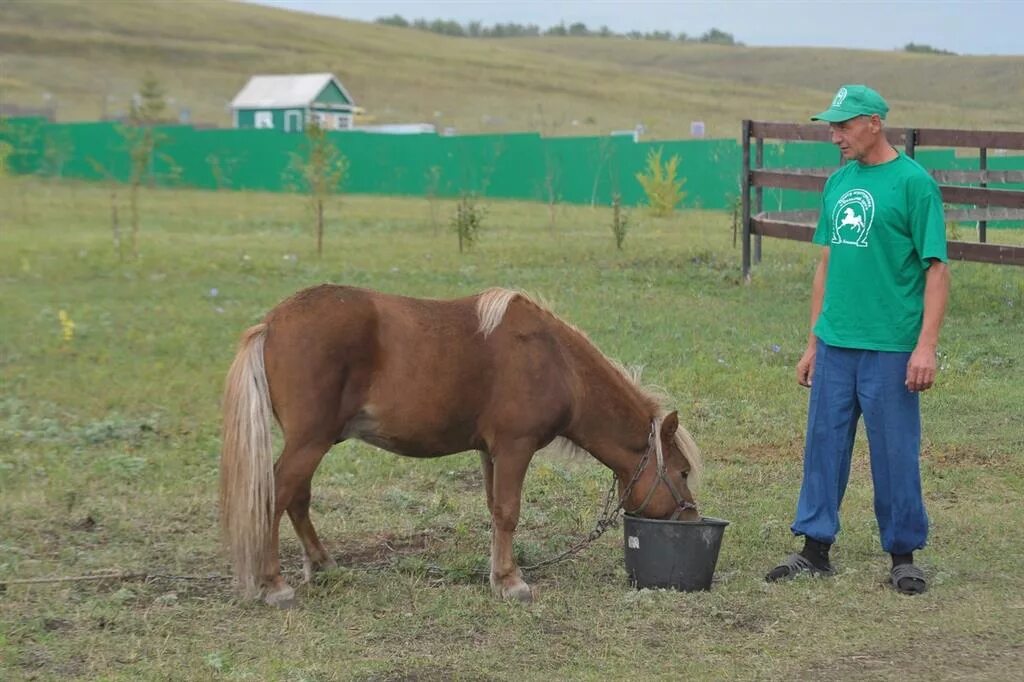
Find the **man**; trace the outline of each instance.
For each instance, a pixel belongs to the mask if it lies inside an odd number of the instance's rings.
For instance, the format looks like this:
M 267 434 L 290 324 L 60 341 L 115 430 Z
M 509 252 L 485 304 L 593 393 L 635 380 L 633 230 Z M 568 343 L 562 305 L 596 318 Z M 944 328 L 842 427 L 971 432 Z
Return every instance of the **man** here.
M 875 510 L 883 549 L 892 556 L 891 585 L 903 594 L 920 594 L 928 588 L 924 572 L 913 563 L 913 552 L 925 546 L 928 529 L 920 482 L 920 392 L 932 387 L 936 371 L 936 349 L 950 288 L 941 192 L 925 169 L 889 144 L 882 128 L 889 107 L 880 94 L 863 84 L 841 86 L 828 109 L 811 119 L 828 122 L 832 139 L 848 162 L 828 178 L 823 192 L 821 213 L 813 241 L 824 247 L 813 281 L 811 301 L 811 329 L 806 350 L 797 366 L 797 383 L 811 388 L 802 485 L 792 532 L 806 540 L 801 553 L 791 555 L 765 576 L 770 583 L 802 573 L 832 575 L 829 550 L 840 528 L 838 512 L 847 484 L 857 423 L 863 413 L 869 443 Z

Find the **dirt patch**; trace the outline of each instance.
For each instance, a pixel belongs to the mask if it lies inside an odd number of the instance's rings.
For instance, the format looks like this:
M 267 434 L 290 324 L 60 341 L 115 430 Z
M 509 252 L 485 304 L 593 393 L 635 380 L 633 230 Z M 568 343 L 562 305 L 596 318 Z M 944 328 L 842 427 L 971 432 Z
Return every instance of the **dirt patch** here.
M 717 462 L 748 462 L 752 461 L 779 462 L 783 461 L 800 462 L 804 456 L 804 438 L 795 438 L 787 442 L 758 442 L 741 445 L 729 445 L 727 449 L 718 450 L 714 445 L 709 447 L 706 459 L 713 459 Z
M 449 473 L 449 479 L 453 481 L 454 485 L 458 490 L 465 491 L 483 491 L 483 475 L 480 468 L 473 468 L 471 469 L 457 470 Z
M 1002 647 L 998 641 L 992 641 L 984 637 L 963 637 L 961 633 L 954 641 L 911 640 L 903 647 L 898 649 L 895 642 L 892 650 L 860 652 L 838 656 L 833 659 L 818 661 L 795 676 L 802 679 L 871 679 L 888 680 L 911 674 L 917 679 L 947 679 L 953 670 L 958 679 L 1010 679 L 1016 677 L 1009 672 L 1024 664 L 1024 646 L 1014 644 Z
M 947 468 L 967 466 L 992 467 L 996 466 L 1001 467 L 1009 463 L 1009 455 L 1004 452 L 995 452 L 971 446 L 957 445 L 940 448 L 934 447 L 925 447 L 922 451 L 922 459 L 937 468 Z
M 972 446 L 954 445 L 944 447 L 926 446 L 922 448 L 922 459 L 937 468 L 972 466 L 1004 466 L 1011 461 L 1007 452 L 995 452 Z M 789 443 L 777 444 L 752 444 L 733 447 L 729 452 L 714 452 L 714 460 L 722 462 L 742 462 L 746 461 L 763 462 L 801 462 L 803 455 L 804 445 L 802 440 L 794 440 Z M 854 453 L 853 466 L 869 466 L 866 440 L 862 434 L 858 434 L 858 446 Z
M 44 618 L 42 625 L 44 630 L 48 632 L 64 631 L 70 629 L 73 624 L 68 620 L 57 618 Z
M 729 462 L 736 461 L 765 461 L 769 462 L 790 461 L 801 461 L 803 456 L 803 441 L 794 441 L 787 444 L 751 444 L 734 448 L 729 452 L 715 453 L 713 458 L 717 461 Z
M 78 531 L 91 531 L 95 529 L 97 525 L 96 521 L 91 515 L 87 515 L 82 519 L 72 524 L 71 529 Z
M 81 676 L 85 669 L 85 657 L 80 654 L 72 656 L 65 660 L 57 660 L 44 646 L 33 644 L 25 647 L 18 661 L 24 680 L 51 679 L 69 679 Z
M 438 666 L 428 666 L 378 673 L 373 673 L 362 676 L 358 676 L 354 678 L 360 682 L 445 682 L 454 679 L 470 680 L 476 682 L 485 682 L 495 679 L 481 675 L 468 677 L 462 671 Z
M 427 552 L 431 547 L 450 536 L 452 531 L 448 528 L 437 528 L 406 535 L 399 535 L 392 533 L 379 533 L 356 543 L 347 544 L 335 553 L 335 558 L 340 565 L 354 567 L 373 565 L 390 562 L 393 558 L 418 555 Z

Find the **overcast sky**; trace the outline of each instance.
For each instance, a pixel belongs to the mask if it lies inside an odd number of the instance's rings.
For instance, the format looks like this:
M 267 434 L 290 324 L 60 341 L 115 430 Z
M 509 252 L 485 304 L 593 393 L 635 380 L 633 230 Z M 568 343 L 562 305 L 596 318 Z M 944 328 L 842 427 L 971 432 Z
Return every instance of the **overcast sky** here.
M 732 33 L 736 39 L 752 46 L 818 46 L 892 50 L 913 41 L 964 54 L 1024 54 L 1024 0 L 897 0 L 886 2 L 867 0 L 636 0 L 632 1 L 582 0 L 249 0 L 273 6 L 367 21 L 397 14 L 409 19 L 453 19 L 463 24 L 476 20 L 488 25 L 503 23 L 535 24 L 544 29 L 559 23 L 582 22 L 594 30 L 604 24 L 616 32 L 665 30 L 696 36 L 713 27 Z

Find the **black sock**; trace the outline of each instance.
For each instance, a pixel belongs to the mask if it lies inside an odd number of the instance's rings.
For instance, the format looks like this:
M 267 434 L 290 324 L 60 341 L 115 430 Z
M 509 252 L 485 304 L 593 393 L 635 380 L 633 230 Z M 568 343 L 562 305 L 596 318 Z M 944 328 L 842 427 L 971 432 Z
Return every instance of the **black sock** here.
M 905 554 L 891 554 L 893 567 L 904 564 L 913 564 L 913 552 Z
M 829 553 L 831 544 L 820 542 L 809 537 L 805 536 L 805 544 L 800 554 L 813 564 L 816 568 L 826 570 L 830 568 Z

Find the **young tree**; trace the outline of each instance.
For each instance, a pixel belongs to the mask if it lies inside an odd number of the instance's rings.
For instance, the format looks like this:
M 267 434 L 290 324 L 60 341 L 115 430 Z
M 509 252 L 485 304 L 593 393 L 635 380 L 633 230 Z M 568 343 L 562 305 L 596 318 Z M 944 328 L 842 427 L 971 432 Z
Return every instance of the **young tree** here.
M 470 192 L 463 192 L 456 208 L 456 212 L 452 219 L 452 226 L 458 237 L 458 245 L 460 253 L 471 250 L 478 240 L 480 232 L 482 229 L 485 216 L 485 209 L 478 205 L 476 195 Z
M 117 195 L 118 183 L 116 179 L 101 162 L 90 156 L 86 158 L 95 173 L 103 177 L 109 188 L 110 210 L 111 223 L 113 244 L 118 253 L 119 261 L 123 263 L 124 259 L 123 243 L 121 233 L 118 206 L 118 199 Z
M 2 176 L 10 176 L 40 171 L 41 161 L 38 152 L 43 134 L 41 124 L 35 120 L 15 122 L 0 118 L 0 142 L 4 146 L 0 153 L 4 158 Z M 25 224 L 30 223 L 30 192 L 18 192 L 21 206 L 21 221 Z
M 137 125 L 152 125 L 162 121 L 165 115 L 166 107 L 165 91 L 159 82 L 152 73 L 146 73 L 142 81 L 139 93 L 133 100 L 130 115 L 130 119 Z
M 641 185 L 645 193 L 651 213 L 656 216 L 667 216 L 672 214 L 678 204 L 682 202 L 686 195 L 682 188 L 686 180 L 677 176 L 680 159 L 678 155 L 673 155 L 669 160 L 662 162 L 662 148 L 650 150 L 647 157 L 647 166 L 644 172 L 636 172 L 636 178 Z
M 549 228 L 554 229 L 556 221 L 556 212 L 557 206 L 561 198 L 561 168 L 559 158 L 549 151 L 545 155 L 545 174 L 543 182 L 545 198 L 548 204 L 549 220 Z
M 139 191 L 145 179 L 152 176 L 152 167 L 156 148 L 163 139 L 153 128 L 162 120 L 166 107 L 165 95 L 162 86 L 152 74 L 147 73 L 143 79 L 139 93 L 133 99 L 132 106 L 129 116 L 129 125 L 121 129 L 121 133 L 127 144 L 130 160 L 129 193 L 129 204 L 131 228 L 131 248 L 133 257 L 138 257 L 139 205 L 138 207 Z
M 326 131 L 314 122 L 310 122 L 305 129 L 305 145 L 304 154 L 292 154 L 290 170 L 297 175 L 300 188 L 308 194 L 315 219 L 318 258 L 322 255 L 324 224 L 324 203 L 328 197 L 339 192 L 348 172 L 349 165 L 347 159 L 329 138 Z
M 612 201 L 612 220 L 611 227 L 617 249 L 622 250 L 624 242 L 630 226 L 628 214 L 622 208 L 620 194 L 614 193 Z

